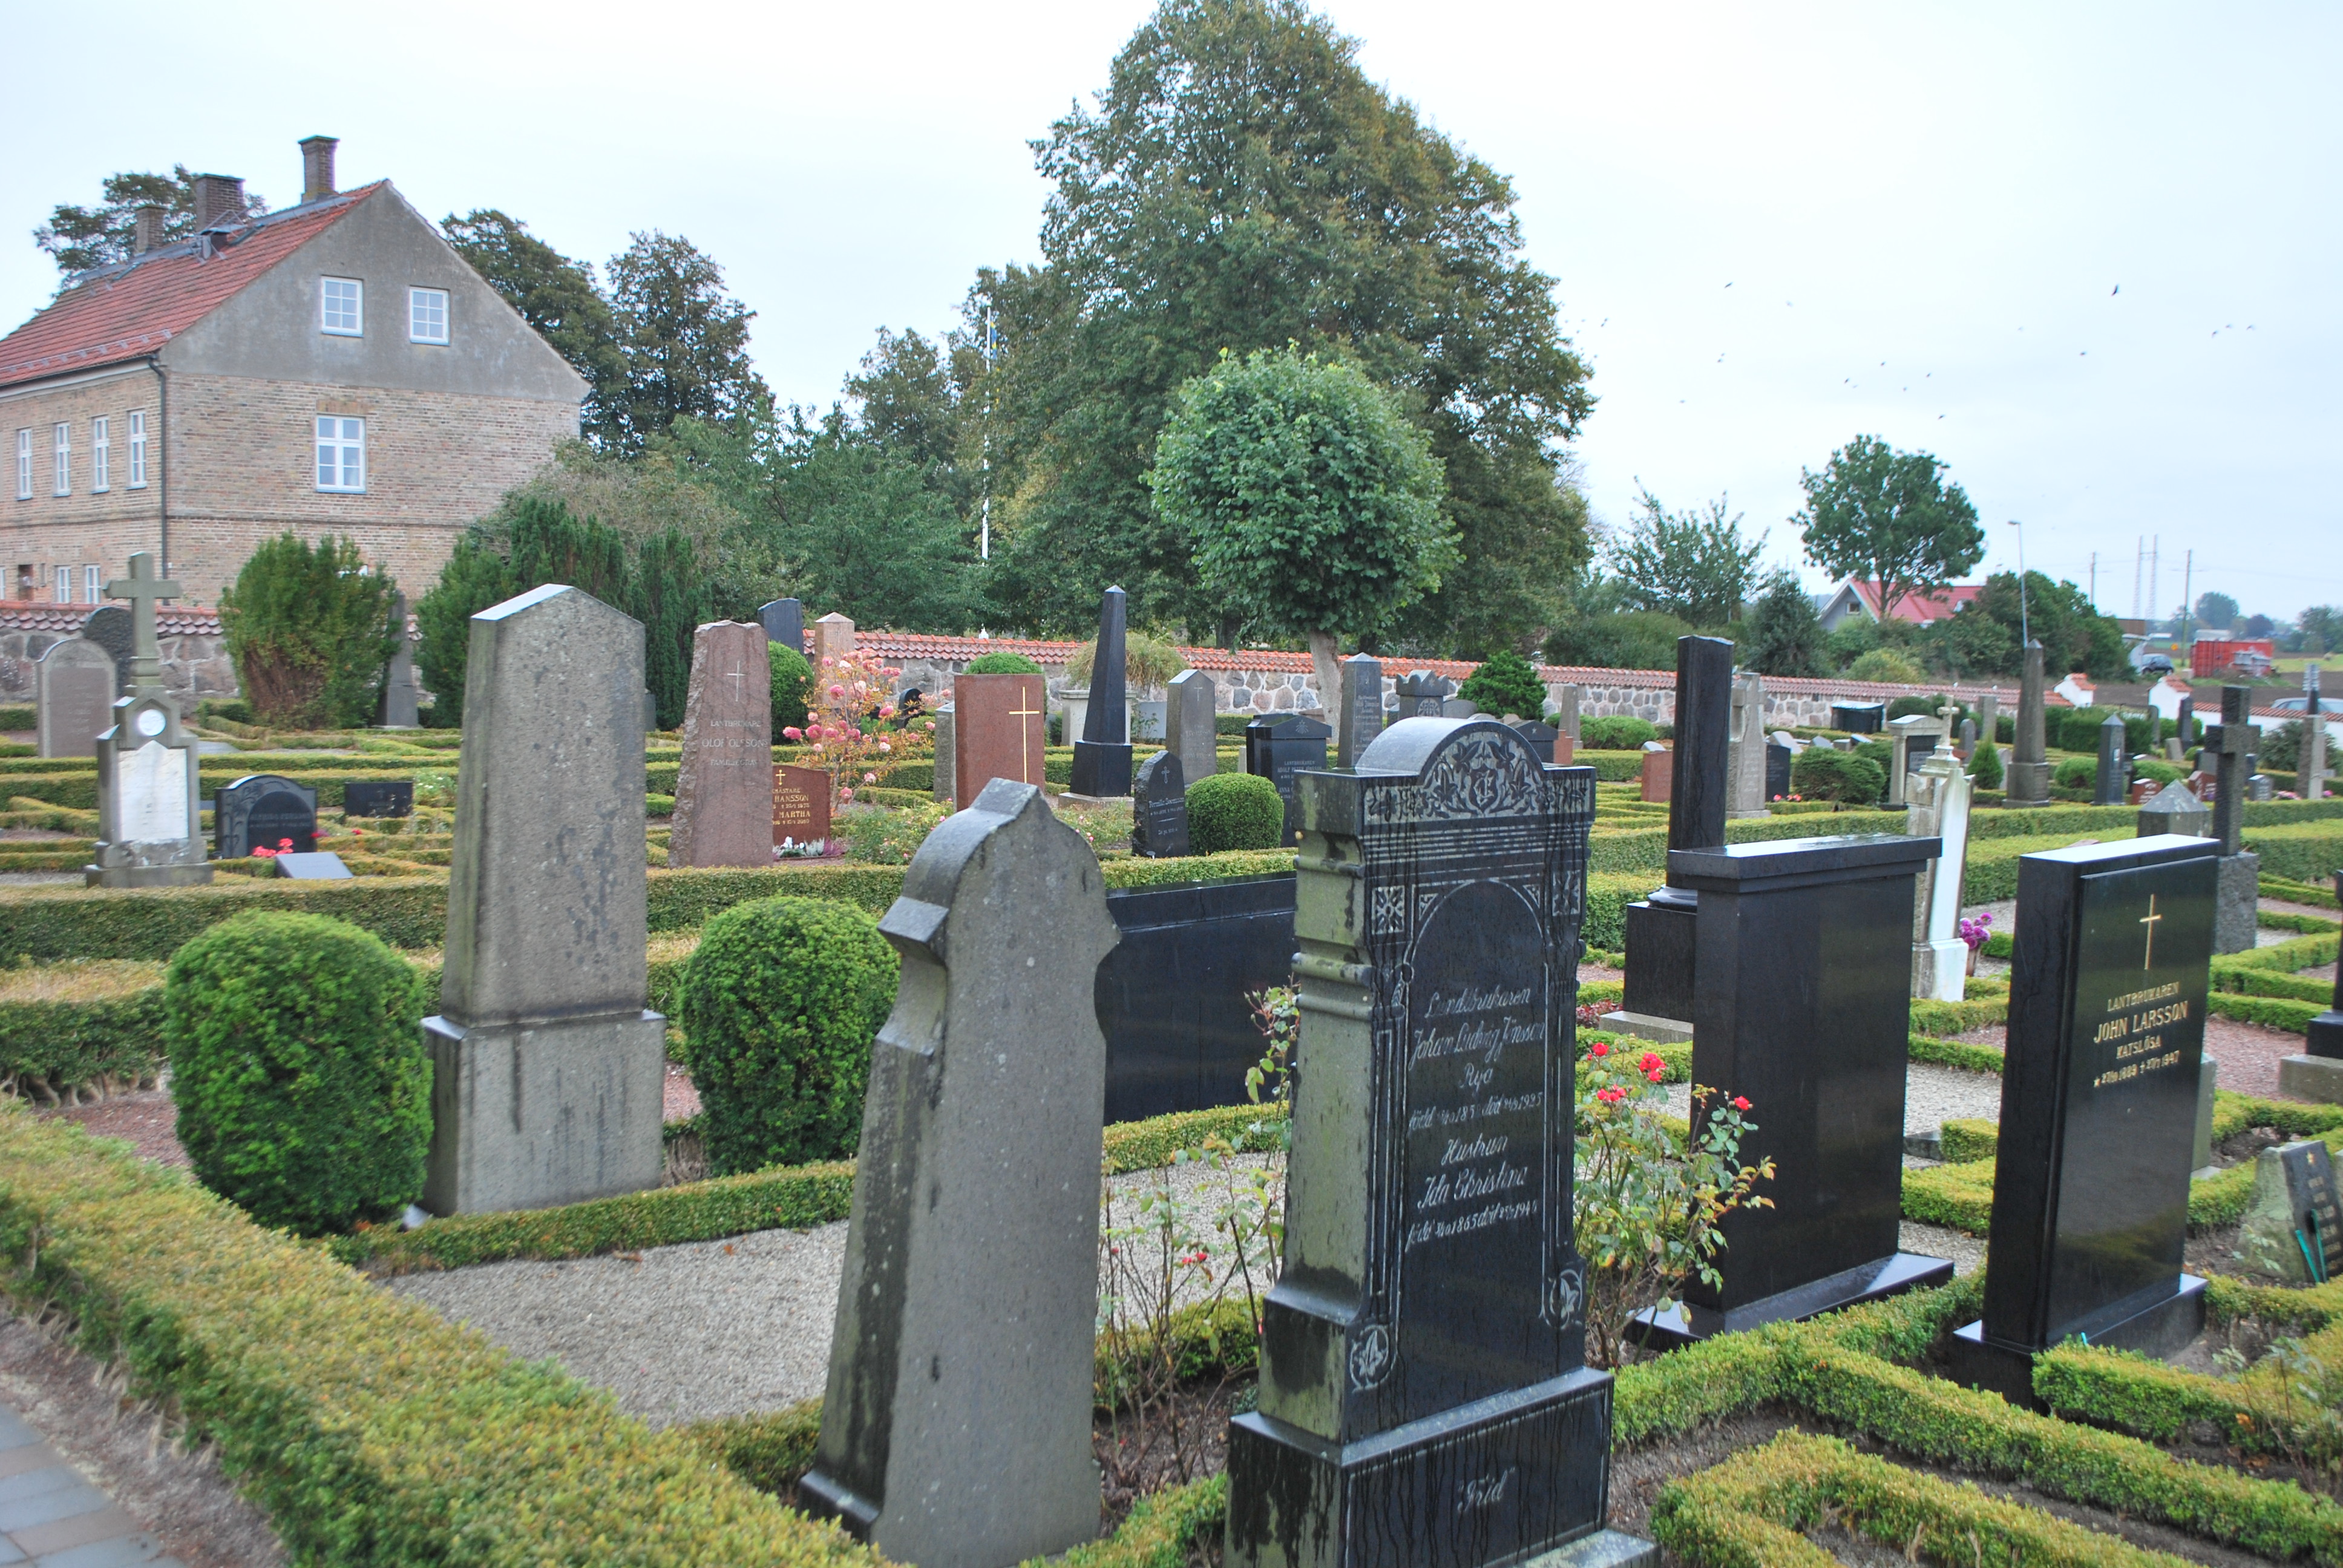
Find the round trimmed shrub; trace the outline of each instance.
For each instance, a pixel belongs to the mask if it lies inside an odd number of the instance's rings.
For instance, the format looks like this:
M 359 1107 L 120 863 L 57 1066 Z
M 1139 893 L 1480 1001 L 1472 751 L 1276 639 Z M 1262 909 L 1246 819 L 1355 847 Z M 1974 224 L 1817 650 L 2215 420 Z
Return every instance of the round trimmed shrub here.
M 982 655 L 968 663 L 964 674 L 1043 674 L 1041 665 L 1026 656 L 1006 651 L 998 651 Z
M 421 1195 L 431 1129 L 431 1066 L 419 1031 L 427 989 L 417 969 L 368 931 L 327 916 L 252 911 L 215 926 L 178 949 L 166 975 L 164 1031 L 179 1137 L 199 1181 L 264 1223 L 311 1235 L 347 1230 L 357 1221 L 390 1217 Z
M 1245 772 L 1216 773 L 1188 786 L 1185 792 L 1192 853 L 1202 855 L 1240 849 L 1254 850 L 1280 848 L 1284 842 L 1285 805 L 1274 784 L 1266 778 Z
M 1845 678 L 1852 680 L 1913 685 L 1922 684 L 1926 678 L 1925 671 L 1906 655 L 1892 648 L 1877 648 L 1862 654 L 1844 672 Z
M 1657 726 L 1630 714 L 1585 718 L 1582 720 L 1579 749 L 1638 750 L 1646 742 L 1658 737 Z
M 778 742 L 786 728 L 802 728 L 808 720 L 808 700 L 814 675 L 809 660 L 801 652 L 779 642 L 769 643 L 769 696 L 772 736 Z
M 1801 751 L 1792 767 L 1792 789 L 1806 800 L 1822 799 L 1868 805 L 1880 799 L 1885 791 L 1885 773 L 1877 762 L 1861 755 L 1811 747 Z
M 2131 770 L 2135 778 L 2149 779 L 2159 789 L 2179 780 L 2182 776 L 2177 768 L 2165 761 L 2143 757 L 2132 759 Z
M 1500 650 L 1469 675 L 1459 689 L 1459 697 L 1473 702 L 1482 712 L 1494 717 L 1511 713 L 1534 719 L 1542 718 L 1546 699 L 1545 685 L 1524 658 L 1511 650 Z
M 711 918 L 682 975 L 678 1015 L 688 1041 L 687 1060 L 705 1112 L 703 1135 L 712 1173 L 721 1175 L 851 1156 L 858 1149 L 872 1045 L 895 997 L 900 960 L 870 916 L 847 904 L 780 895 L 735 906 Z
M 2083 757 L 2070 757 L 2059 762 L 2054 770 L 2053 782 L 2059 786 L 2071 789 L 2086 789 L 2093 787 L 2097 782 L 2097 762 L 2096 758 Z

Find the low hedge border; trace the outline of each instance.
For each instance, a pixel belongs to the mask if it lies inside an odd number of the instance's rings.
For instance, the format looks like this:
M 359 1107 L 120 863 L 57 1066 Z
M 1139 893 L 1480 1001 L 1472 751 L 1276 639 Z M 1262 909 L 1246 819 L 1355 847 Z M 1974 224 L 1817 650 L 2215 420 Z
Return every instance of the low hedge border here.
M 2207 1011 L 2246 1023 L 2307 1035 L 2310 1020 L 2328 1009 L 2325 1000 L 2311 1001 L 2215 991 L 2208 996 Z
M 2298 881 L 2266 872 L 2258 878 L 2262 896 L 2313 907 L 2333 909 L 2339 907 L 2333 887 Z M 2270 923 L 2271 915 L 2265 912 L 2264 922 Z M 2283 917 L 2298 920 L 2308 917 Z

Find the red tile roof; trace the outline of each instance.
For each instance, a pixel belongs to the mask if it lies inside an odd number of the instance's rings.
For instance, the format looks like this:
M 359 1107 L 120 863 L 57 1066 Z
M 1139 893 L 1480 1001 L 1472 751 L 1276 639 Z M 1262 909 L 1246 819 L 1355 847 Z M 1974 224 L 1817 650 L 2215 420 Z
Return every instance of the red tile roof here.
M 10 600 L 0 601 L 0 631 L 44 631 L 68 637 L 77 633 L 96 607 Z M 222 628 L 216 609 L 197 607 L 177 608 L 166 604 L 157 604 L 156 623 L 158 636 L 219 636 Z
M 260 218 L 233 234 L 174 243 L 119 266 L 94 270 L 22 327 L 0 340 L 0 387 L 137 358 L 154 353 L 384 186 L 379 182 L 327 200 Z
M 1962 606 L 1976 598 L 1984 585 L 1953 585 L 1934 593 L 1910 592 L 1898 598 L 1892 618 L 1922 625 L 1954 616 Z M 1879 591 L 1875 584 L 1866 579 L 1850 579 L 1850 585 L 1876 619 L 1880 618 Z

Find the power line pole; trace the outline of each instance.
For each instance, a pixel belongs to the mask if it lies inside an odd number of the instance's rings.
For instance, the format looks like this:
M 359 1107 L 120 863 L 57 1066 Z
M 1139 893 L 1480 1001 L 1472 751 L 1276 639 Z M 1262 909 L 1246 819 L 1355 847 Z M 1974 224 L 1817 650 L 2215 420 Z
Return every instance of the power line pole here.
M 986 427 L 982 437 L 980 559 L 990 560 L 990 416 L 992 397 L 990 379 L 995 359 L 996 343 L 992 306 L 988 302 L 983 310 L 981 352 L 985 367 L 985 397 Z
M 2092 551 L 2089 572 L 2089 587 L 2088 597 L 2095 612 L 2097 608 L 2096 599 L 2097 558 L 2097 552 Z
M 2136 551 L 2134 593 L 2132 604 L 2134 619 L 2142 619 L 2144 615 L 2142 605 L 2143 574 L 2146 558 L 2146 538 L 2138 535 L 2136 538 Z
M 2185 556 L 2184 595 L 2182 608 L 2182 626 L 2185 633 L 2193 634 L 2193 547 Z

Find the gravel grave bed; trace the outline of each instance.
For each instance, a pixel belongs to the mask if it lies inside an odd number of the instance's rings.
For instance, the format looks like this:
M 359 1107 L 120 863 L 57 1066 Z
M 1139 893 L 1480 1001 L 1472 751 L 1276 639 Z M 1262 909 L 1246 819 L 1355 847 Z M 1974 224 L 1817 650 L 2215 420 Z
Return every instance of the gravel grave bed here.
M 1980 1118 L 1998 1121 L 2002 1081 L 1997 1075 L 1926 1063 L 1913 1063 L 1908 1066 L 1905 1128 L 1906 1135 L 1934 1136 L 1946 1119 Z M 1671 1116 L 1689 1117 L 1691 1107 L 1691 1085 L 1682 1083 L 1667 1085 L 1667 1110 Z M 1749 1114 L 1752 1121 L 1762 1127 L 1765 1108 L 1757 1104 Z

